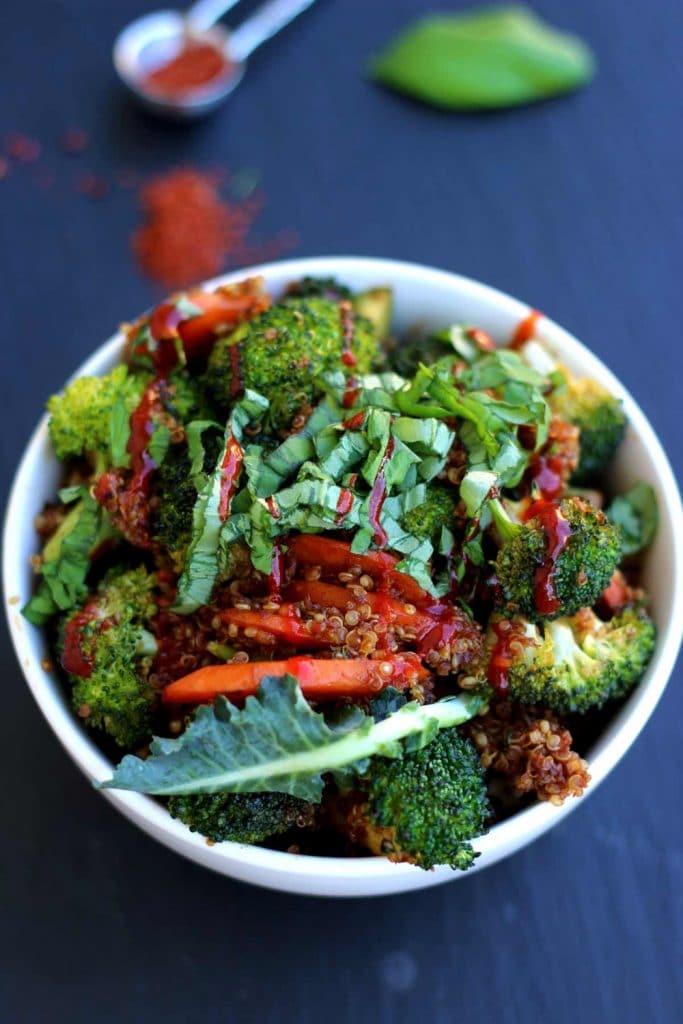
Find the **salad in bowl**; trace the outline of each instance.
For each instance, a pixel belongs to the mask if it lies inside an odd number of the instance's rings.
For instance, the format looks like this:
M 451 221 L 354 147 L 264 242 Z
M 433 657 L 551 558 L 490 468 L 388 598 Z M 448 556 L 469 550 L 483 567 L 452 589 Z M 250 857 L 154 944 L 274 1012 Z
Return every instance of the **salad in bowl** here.
M 234 842 L 323 858 L 378 856 L 428 869 L 443 865 L 462 871 L 475 863 L 479 836 L 538 800 L 557 806 L 583 793 L 591 779 L 585 753 L 611 714 L 641 681 L 656 646 L 656 630 L 639 574 L 640 558 L 658 529 L 655 491 L 642 481 L 615 495 L 604 483 L 627 426 L 621 401 L 598 381 L 571 373 L 538 338 L 539 315 L 529 310 L 502 345 L 474 323 L 393 331 L 392 290 L 380 280 L 360 291 L 333 276 L 302 276 L 273 291 L 258 276 L 177 295 L 125 328 L 121 362 L 103 376 L 81 376 L 48 401 L 48 435 L 62 467 L 61 487 L 35 520 L 43 548 L 32 560 L 36 585 L 22 615 L 45 631 L 71 710 L 115 767 L 101 788 L 152 795 L 175 821 L 213 844 Z

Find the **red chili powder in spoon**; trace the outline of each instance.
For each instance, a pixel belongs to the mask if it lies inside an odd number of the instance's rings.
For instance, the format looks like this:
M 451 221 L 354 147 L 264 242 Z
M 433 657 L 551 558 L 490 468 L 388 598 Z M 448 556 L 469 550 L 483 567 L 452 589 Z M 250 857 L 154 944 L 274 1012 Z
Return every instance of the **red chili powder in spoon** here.
M 146 74 L 142 80 L 142 87 L 156 94 L 168 97 L 178 97 L 206 86 L 229 73 L 231 69 L 231 65 L 218 48 L 210 44 L 188 40 L 184 43 L 182 48 L 173 58 Z

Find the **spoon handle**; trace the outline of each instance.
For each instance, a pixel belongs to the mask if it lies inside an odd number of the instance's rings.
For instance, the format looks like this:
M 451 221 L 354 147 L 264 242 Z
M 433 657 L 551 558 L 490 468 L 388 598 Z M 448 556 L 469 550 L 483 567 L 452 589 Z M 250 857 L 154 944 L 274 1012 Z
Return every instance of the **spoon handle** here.
M 312 4 L 315 0 L 269 0 L 231 34 L 228 46 L 228 55 L 239 63 L 246 60 L 256 48 L 273 36 Z
M 197 0 L 185 13 L 185 22 L 191 31 L 199 33 L 204 32 L 217 22 L 217 21 L 240 0 Z

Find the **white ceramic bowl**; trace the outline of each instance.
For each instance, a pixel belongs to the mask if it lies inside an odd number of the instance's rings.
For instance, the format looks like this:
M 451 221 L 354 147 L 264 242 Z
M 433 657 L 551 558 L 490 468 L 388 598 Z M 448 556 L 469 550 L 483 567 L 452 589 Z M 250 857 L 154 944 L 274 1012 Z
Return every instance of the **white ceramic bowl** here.
M 623 489 L 642 479 L 650 482 L 658 493 L 661 515 L 660 529 L 646 560 L 644 582 L 652 594 L 652 609 L 659 631 L 657 648 L 644 680 L 612 720 L 589 754 L 592 792 L 627 751 L 651 715 L 671 673 L 678 650 L 683 609 L 682 504 L 669 463 L 654 432 L 638 405 L 612 374 L 591 352 L 554 322 L 543 319 L 538 334 L 573 372 L 594 377 L 623 399 L 630 426 L 612 470 L 614 484 Z M 312 895 L 361 896 L 410 891 L 469 876 L 443 867 L 430 872 L 378 858 L 341 859 L 300 856 L 226 842 L 211 846 L 169 815 L 162 806 L 144 795 L 108 789 L 101 794 L 143 830 L 177 852 L 222 874 L 276 889 Z M 71 711 L 57 677 L 40 665 L 47 652 L 43 632 L 20 617 L 20 608 L 31 594 L 32 580 L 28 559 L 39 547 L 32 520 L 58 487 L 59 468 L 50 446 L 44 416 L 30 440 L 15 478 L 6 517 L 4 540 L 4 594 L 12 638 L 21 667 L 35 699 L 61 743 L 89 780 L 103 780 L 111 776 L 112 766 Z M 278 262 L 237 272 L 210 283 L 214 285 L 256 274 L 264 275 L 269 288 L 276 296 L 287 283 L 304 275 L 335 275 L 355 289 L 391 284 L 395 291 L 395 328 L 400 332 L 417 323 L 433 329 L 458 320 L 484 327 L 502 344 L 529 310 L 524 303 L 467 278 L 414 264 L 379 259 L 326 257 Z M 570 800 L 560 809 L 540 803 L 497 825 L 474 845 L 481 853 L 473 870 L 480 870 L 522 848 L 565 817 L 584 801 Z M 98 349 L 74 375 L 106 373 L 118 360 L 124 340 L 119 333 Z

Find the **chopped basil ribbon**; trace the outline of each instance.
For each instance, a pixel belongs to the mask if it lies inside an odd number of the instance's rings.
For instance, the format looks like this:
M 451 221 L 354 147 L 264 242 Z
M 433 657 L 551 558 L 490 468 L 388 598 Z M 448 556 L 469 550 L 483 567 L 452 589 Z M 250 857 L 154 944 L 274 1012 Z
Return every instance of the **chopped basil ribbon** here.
M 202 605 L 209 603 L 219 568 L 218 552 L 220 535 L 223 523 L 219 514 L 223 481 L 223 465 L 228 445 L 234 440 L 242 446 L 244 438 L 244 429 L 252 422 L 260 420 L 268 408 L 268 400 L 247 389 L 242 399 L 234 407 L 225 428 L 225 443 L 220 452 L 213 471 L 203 483 L 193 509 L 192 538 L 178 586 L 176 601 L 172 610 L 182 614 L 189 614 Z M 197 448 L 201 443 L 201 429 L 196 429 L 192 434 L 194 450 L 191 455 L 193 476 L 197 477 L 200 461 Z
M 68 611 L 77 606 L 87 595 L 86 579 L 90 566 L 93 552 L 106 538 L 115 535 L 108 516 L 85 488 L 80 488 L 80 499 L 71 509 L 45 547 L 40 572 L 42 578 L 38 589 L 22 610 L 25 617 L 35 625 L 44 625 L 52 616 L 61 611 Z M 76 488 L 67 488 L 67 500 L 74 500 Z

